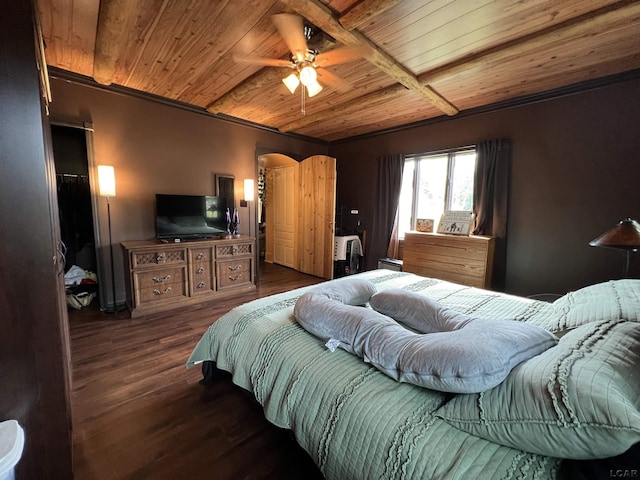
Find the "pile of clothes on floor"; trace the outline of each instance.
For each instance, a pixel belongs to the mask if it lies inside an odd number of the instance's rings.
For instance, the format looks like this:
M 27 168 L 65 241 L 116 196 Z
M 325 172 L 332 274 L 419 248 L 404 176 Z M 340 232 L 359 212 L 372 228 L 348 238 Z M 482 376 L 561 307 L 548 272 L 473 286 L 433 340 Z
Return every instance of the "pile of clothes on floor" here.
M 97 275 L 93 272 L 85 270 L 78 266 L 74 265 L 64 275 L 65 282 L 66 300 L 69 306 L 78 310 L 91 304 L 97 293 Z

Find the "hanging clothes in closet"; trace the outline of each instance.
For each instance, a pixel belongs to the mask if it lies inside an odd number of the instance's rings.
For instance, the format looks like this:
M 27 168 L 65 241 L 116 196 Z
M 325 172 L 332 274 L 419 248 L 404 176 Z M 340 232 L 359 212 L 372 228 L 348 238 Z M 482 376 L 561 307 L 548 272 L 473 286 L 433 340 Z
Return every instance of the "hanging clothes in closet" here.
M 65 267 L 66 273 L 74 264 L 88 270 L 95 270 L 91 255 L 82 256 L 78 254 L 85 249 L 94 249 L 94 238 L 90 189 L 88 175 L 66 174 L 56 174 L 61 237 L 67 249 Z

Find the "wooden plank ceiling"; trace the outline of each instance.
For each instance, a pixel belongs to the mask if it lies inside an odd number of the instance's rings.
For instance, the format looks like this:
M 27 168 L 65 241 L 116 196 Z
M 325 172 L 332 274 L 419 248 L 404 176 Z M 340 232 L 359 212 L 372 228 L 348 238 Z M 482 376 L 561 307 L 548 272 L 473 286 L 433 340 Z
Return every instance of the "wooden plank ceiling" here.
M 640 68 L 640 5 L 639 1 L 585 0 L 210 0 L 37 0 L 48 65 L 92 78 L 101 83 L 118 85 L 204 108 L 216 113 L 328 141 L 333 141 L 446 115 Z M 324 88 L 317 96 L 305 99 L 306 115 L 302 115 L 300 89 L 292 95 L 280 80 L 291 72 L 288 68 L 263 66 L 237 62 L 237 57 L 265 57 L 289 60 L 289 48 L 272 22 L 272 15 L 285 12 L 298 14 L 317 29 L 308 45 L 323 52 L 341 46 L 357 47 L 358 59 L 325 69 L 330 73 L 318 78 Z M 326 82 L 336 75 L 344 82 Z

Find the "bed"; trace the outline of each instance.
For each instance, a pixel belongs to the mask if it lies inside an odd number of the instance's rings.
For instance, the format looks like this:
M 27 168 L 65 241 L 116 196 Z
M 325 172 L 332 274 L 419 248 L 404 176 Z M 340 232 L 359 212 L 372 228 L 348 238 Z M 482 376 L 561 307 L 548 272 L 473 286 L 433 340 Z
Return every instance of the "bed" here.
M 262 406 L 267 419 L 275 425 L 290 430 L 327 479 L 512 479 L 542 479 L 592 477 L 594 471 L 606 472 L 606 477 L 638 474 L 640 462 L 635 460 L 640 440 L 640 280 L 611 281 L 572 292 L 551 303 L 483 290 L 407 273 L 380 269 L 349 276 L 373 284 L 377 292 L 400 290 L 423 296 L 448 308 L 482 319 L 517 321 L 554 333 L 558 343 L 513 367 L 502 383 L 486 391 L 471 393 L 443 392 L 395 380 L 348 350 L 328 348 L 326 340 L 311 334 L 296 321 L 293 310 L 301 296 L 341 281 L 335 280 L 251 301 L 232 310 L 213 323 L 194 348 L 186 367 L 202 364 L 230 372 L 234 383 L 251 392 Z

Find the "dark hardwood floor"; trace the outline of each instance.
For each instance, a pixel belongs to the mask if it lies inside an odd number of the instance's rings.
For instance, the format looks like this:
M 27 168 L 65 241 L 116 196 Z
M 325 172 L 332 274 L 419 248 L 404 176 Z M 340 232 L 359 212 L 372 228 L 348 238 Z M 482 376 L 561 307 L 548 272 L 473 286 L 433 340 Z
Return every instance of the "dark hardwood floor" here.
M 201 373 L 199 368 L 186 369 L 185 363 L 193 348 L 209 325 L 220 316 L 235 306 L 253 299 L 322 281 L 318 278 L 275 265 L 263 264 L 257 291 L 212 303 L 180 309 L 166 314 L 130 319 L 127 312 L 108 315 L 94 307 L 69 311 L 73 371 L 72 400 L 74 457 L 74 479 L 79 480 L 149 479 L 234 479 L 322 479 L 321 475 L 309 457 L 295 442 L 289 432 L 276 428 L 265 420 L 261 408 L 248 393 L 236 386 L 226 377 L 207 389 L 200 385 Z

